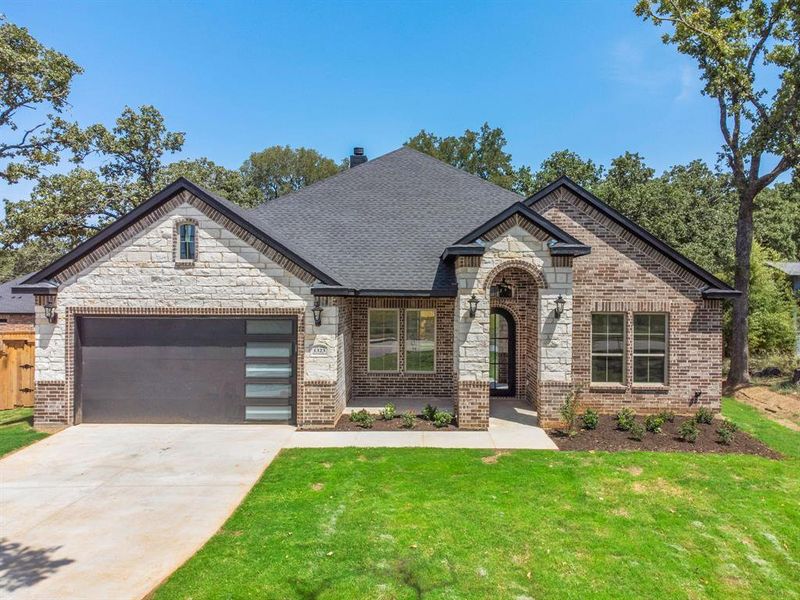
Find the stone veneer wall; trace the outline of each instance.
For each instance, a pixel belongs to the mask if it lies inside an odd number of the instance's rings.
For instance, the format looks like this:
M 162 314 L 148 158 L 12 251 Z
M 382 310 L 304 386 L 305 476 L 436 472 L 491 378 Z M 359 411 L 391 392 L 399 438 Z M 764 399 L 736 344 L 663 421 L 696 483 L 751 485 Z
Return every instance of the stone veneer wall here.
M 452 321 L 455 301 L 451 298 L 376 298 L 358 297 L 350 299 L 352 310 L 352 396 L 368 398 L 408 398 L 451 399 L 453 395 L 453 336 Z M 432 308 L 436 310 L 436 344 L 435 371 L 431 373 L 413 373 L 405 371 L 405 312 L 406 308 Z M 368 372 L 368 312 L 369 308 L 384 308 L 399 309 L 399 370 L 395 372 Z
M 461 426 L 472 428 L 484 428 L 488 426 L 489 386 L 489 319 L 491 303 L 489 290 L 493 282 L 502 278 L 502 273 L 511 269 L 524 271 L 538 287 L 536 335 L 538 346 L 538 369 L 536 381 L 539 388 L 553 382 L 569 385 L 572 378 L 572 274 L 571 261 L 552 257 L 547 246 L 549 236 L 529 223 L 513 217 L 484 236 L 486 248 L 483 257 L 460 257 L 455 264 L 458 283 L 458 305 L 454 315 L 454 347 L 455 365 L 458 382 L 454 405 Z M 554 314 L 555 300 L 560 294 L 567 303 L 561 318 L 556 319 Z M 475 317 L 469 317 L 469 300 L 473 293 L 479 301 Z M 467 386 L 464 382 L 479 382 L 484 385 Z M 478 397 L 478 388 L 485 397 Z M 471 416 L 486 413 L 479 418 Z
M 627 232 L 568 191 L 562 189 L 534 205 L 534 209 L 593 249 L 591 254 L 574 259 L 573 378 L 582 405 L 606 413 L 614 413 L 626 406 L 642 414 L 667 409 L 686 414 L 694 411 L 701 405 L 719 411 L 722 374 L 722 306 L 719 300 L 704 300 L 700 293 L 703 283 Z M 597 311 L 624 312 L 627 324 L 627 373 L 625 385 L 591 385 L 591 313 Z M 637 312 L 668 312 L 668 385 L 632 385 L 633 314 Z M 544 386 L 547 390 L 540 410 L 545 421 L 558 420 L 558 407 L 572 386 Z
M 221 215 L 217 215 L 203 202 L 184 192 L 151 215 L 92 253 L 91 260 L 82 261 L 61 284 L 57 298 L 57 323 L 51 324 L 44 318 L 42 306 L 36 306 L 36 393 L 35 422 L 39 425 L 72 424 L 76 415 L 73 394 L 74 361 L 72 354 L 74 343 L 74 316 L 81 314 L 198 315 L 230 316 L 289 315 L 298 317 L 298 365 L 297 416 L 299 425 L 332 426 L 342 405 L 337 391 L 339 336 L 339 310 L 336 304 L 325 307 L 321 326 L 315 327 L 310 309 L 314 301 L 310 291 L 314 278 L 236 228 Z M 198 222 L 198 258 L 192 266 L 176 265 L 173 259 L 175 223 L 189 218 Z M 325 352 L 311 351 L 322 346 Z

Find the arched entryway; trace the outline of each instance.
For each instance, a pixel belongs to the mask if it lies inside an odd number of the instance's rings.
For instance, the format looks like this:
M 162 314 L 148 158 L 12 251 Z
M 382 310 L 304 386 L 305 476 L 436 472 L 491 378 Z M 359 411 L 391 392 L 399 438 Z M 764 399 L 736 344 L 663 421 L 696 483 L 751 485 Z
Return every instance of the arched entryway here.
M 490 314 L 490 363 L 489 367 L 490 389 L 490 396 L 514 396 L 516 392 L 516 325 L 513 317 L 510 312 L 502 308 L 492 308 Z

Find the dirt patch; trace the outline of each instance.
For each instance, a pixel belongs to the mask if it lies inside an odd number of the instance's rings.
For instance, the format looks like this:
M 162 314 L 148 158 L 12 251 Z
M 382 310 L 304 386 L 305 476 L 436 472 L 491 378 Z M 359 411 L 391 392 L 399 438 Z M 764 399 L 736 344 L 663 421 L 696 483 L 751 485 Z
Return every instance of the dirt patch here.
M 643 470 L 641 467 L 636 466 L 632 466 L 624 469 L 623 470 L 627 472 L 633 476 L 638 476 L 642 474 Z
M 660 434 L 647 432 L 641 441 L 632 440 L 629 432 L 617 430 L 616 418 L 610 415 L 601 415 L 596 430 L 581 430 L 578 434 L 571 438 L 556 429 L 547 431 L 560 450 L 588 450 L 613 451 L 642 450 L 646 451 L 734 453 L 758 455 L 769 458 L 778 458 L 782 456 L 758 440 L 741 431 L 737 431 L 730 445 L 720 444 L 716 431 L 721 421 L 717 420 L 711 424 L 698 424 L 698 437 L 695 443 L 684 442 L 678 435 L 678 428 L 685 418 L 679 416 L 671 423 L 665 423 Z
M 498 451 L 494 454 L 489 456 L 482 457 L 481 461 L 485 464 L 493 464 L 497 463 L 500 457 L 510 454 L 506 451 Z
M 333 430 L 336 431 L 448 431 L 457 430 L 458 428 L 455 422 L 445 427 L 436 427 L 431 421 L 424 419 L 419 415 L 415 416 L 414 424 L 413 428 L 403 428 L 403 420 L 399 417 L 389 420 L 385 420 L 378 413 L 374 414 L 375 420 L 371 428 L 362 428 L 357 423 L 350 421 L 348 414 L 342 415 Z M 331 429 L 318 429 L 321 431 L 331 431 Z
M 320 491 L 324 488 L 324 484 L 318 482 L 311 485 L 311 489 L 315 491 Z
M 795 431 L 800 431 L 800 396 L 792 394 L 781 394 L 763 386 L 749 386 L 736 391 L 735 395 L 737 399 L 756 408 L 770 419 Z

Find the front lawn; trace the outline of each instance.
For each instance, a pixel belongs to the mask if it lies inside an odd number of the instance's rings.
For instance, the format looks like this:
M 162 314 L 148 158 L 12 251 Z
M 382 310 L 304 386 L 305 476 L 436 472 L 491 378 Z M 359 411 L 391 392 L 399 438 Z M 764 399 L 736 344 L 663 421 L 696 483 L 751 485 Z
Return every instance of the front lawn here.
M 18 408 L 0 411 L 0 457 L 13 451 L 28 445 L 47 436 L 47 434 L 37 431 L 32 428 L 33 408 Z
M 800 459 L 775 460 L 739 455 L 628 452 L 610 453 L 517 451 L 497 454 L 475 450 L 407 449 L 300 449 L 283 451 L 221 531 L 156 592 L 155 598 L 362 598 L 366 599 L 425 598 L 729 598 L 800 597 L 800 476 Z M 800 434 L 769 431 L 767 435 L 788 455 Z M 752 426 L 755 435 L 768 430 Z

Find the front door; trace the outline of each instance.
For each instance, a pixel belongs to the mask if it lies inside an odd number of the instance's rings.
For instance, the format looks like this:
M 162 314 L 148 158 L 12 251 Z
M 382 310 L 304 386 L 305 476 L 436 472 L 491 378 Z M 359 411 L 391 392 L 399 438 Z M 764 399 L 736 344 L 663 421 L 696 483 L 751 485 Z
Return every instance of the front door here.
M 515 374 L 516 370 L 515 361 L 515 326 L 513 318 L 509 312 L 503 309 L 497 308 L 490 311 L 490 353 L 489 357 L 490 363 L 489 375 L 490 379 L 490 394 L 494 396 L 502 396 L 515 395 Z

